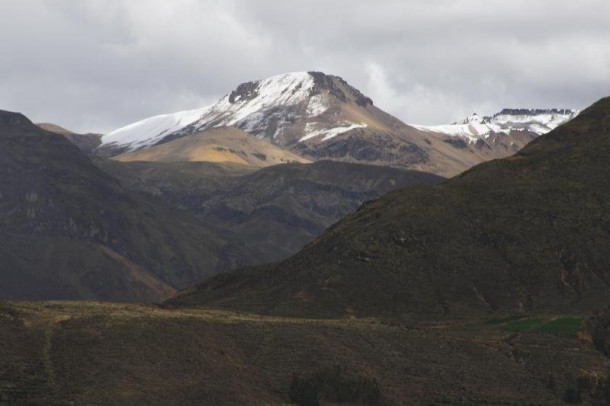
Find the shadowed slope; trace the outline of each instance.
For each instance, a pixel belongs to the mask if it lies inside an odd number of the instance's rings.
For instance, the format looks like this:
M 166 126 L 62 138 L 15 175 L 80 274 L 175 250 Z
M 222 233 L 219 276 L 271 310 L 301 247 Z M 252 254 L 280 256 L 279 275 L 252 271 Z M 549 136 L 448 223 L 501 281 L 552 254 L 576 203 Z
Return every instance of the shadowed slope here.
M 192 216 L 151 199 L 124 190 L 117 181 L 94 166 L 89 159 L 61 135 L 42 130 L 18 113 L 0 112 L 0 298 L 41 299 L 45 298 L 159 301 L 172 294 L 175 288 L 183 287 L 198 279 L 230 268 L 229 258 L 236 250 L 225 241 L 204 228 Z
M 79 148 L 83 152 L 87 154 L 92 154 L 95 149 L 101 144 L 101 134 L 88 133 L 84 134 L 75 133 L 62 127 L 52 123 L 36 123 L 37 126 L 47 131 L 62 135 Z

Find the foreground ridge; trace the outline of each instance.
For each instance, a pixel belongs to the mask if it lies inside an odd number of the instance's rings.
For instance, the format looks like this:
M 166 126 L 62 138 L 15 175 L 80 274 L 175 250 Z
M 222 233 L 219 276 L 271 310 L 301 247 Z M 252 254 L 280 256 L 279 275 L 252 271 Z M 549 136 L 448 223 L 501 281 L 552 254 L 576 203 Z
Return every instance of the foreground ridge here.
M 563 399 L 568 390 L 577 391 L 583 402 L 602 400 L 610 360 L 576 336 L 588 334 L 586 316 L 549 314 L 532 317 L 509 317 L 439 324 L 420 324 L 415 328 L 374 318 L 328 320 L 274 317 L 205 309 L 189 310 L 165 310 L 145 305 L 93 302 L 2 302 L 0 306 L 0 377 L 0 398 L 10 403 L 164 405 L 199 404 L 283 404 L 307 394 L 303 387 L 312 386 L 322 401 L 331 401 L 341 394 L 343 402 L 371 404 L 396 404 L 407 400 L 413 404 L 450 403 L 506 404 L 555 404 Z

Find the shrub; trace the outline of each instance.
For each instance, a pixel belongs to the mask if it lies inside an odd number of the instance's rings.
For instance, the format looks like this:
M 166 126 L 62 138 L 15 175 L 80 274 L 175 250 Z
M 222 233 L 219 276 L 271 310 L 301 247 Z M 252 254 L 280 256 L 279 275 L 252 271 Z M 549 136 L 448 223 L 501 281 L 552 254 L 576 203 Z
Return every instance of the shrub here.
M 581 394 L 579 390 L 574 388 L 567 388 L 565 392 L 564 399 L 566 403 L 572 403 L 572 404 L 581 402 Z
M 610 375 L 600 377 L 583 375 L 578 377 L 575 382 L 576 383 L 574 387 L 570 387 L 565 391 L 564 400 L 568 403 L 581 403 L 610 404 Z
M 610 356 L 610 306 L 604 309 L 599 311 L 587 321 L 587 329 L 592 338 L 593 343 L 596 348 L 607 356 Z
M 290 399 L 295 403 L 302 406 L 308 405 L 318 405 L 321 399 L 338 403 L 352 403 L 364 405 L 375 405 L 379 404 L 381 394 L 377 380 L 373 378 L 368 378 L 355 374 L 346 372 L 347 370 L 336 365 L 335 367 L 323 370 L 314 374 L 307 378 L 303 378 L 294 374 L 290 389 Z
M 319 406 L 319 396 L 317 388 L 315 384 L 312 380 L 303 379 L 299 376 L 295 374 L 293 377 L 290 388 L 290 400 L 295 403 L 301 406 Z

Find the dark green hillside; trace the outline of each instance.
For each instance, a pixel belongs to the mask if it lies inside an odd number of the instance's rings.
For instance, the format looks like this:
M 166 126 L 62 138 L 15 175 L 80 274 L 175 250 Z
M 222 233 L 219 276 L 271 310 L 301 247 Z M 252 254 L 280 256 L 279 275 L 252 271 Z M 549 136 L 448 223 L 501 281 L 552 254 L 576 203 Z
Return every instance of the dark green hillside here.
M 482 164 L 441 185 L 398 190 L 364 206 L 355 213 L 332 227 L 298 254 L 279 264 L 241 270 L 210 279 L 184 291 L 168 303 L 172 305 L 205 305 L 289 315 L 321 315 L 325 316 L 387 314 L 459 315 L 503 311 L 553 310 L 558 311 L 588 311 L 610 303 L 610 97 L 594 104 L 569 123 L 536 140 L 515 156 Z
M 89 159 L 61 135 L 42 130 L 18 113 L 0 112 L 0 298 L 39 299 L 57 298 L 70 299 L 86 298 L 112 300 L 160 300 L 192 282 L 233 266 L 235 248 L 207 230 L 192 216 L 149 198 L 125 191 L 117 181 L 94 166 Z

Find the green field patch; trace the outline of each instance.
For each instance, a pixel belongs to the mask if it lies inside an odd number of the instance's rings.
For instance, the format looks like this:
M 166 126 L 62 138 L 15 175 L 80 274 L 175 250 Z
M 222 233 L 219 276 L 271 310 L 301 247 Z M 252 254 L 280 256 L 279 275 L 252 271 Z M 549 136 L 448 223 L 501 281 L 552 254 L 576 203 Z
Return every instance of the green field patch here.
M 537 331 L 547 333 L 551 333 L 555 334 L 562 333 L 574 333 L 578 331 L 581 327 L 585 317 L 579 316 L 573 316 L 569 317 L 559 317 L 541 325 L 537 329 Z
M 528 316 L 522 315 L 514 315 L 510 316 L 501 318 L 493 319 L 487 321 L 483 324 L 490 325 L 497 325 L 509 322 L 520 320 L 527 317 Z
M 494 319 L 486 321 L 481 325 L 504 331 L 515 332 L 528 331 L 553 334 L 572 333 L 579 331 L 586 317 L 577 315 L 563 316 L 535 316 L 515 315 L 502 318 Z
M 542 324 L 546 320 L 541 317 L 528 317 L 526 318 L 522 318 L 499 325 L 499 328 L 505 331 L 514 331 L 514 332 L 530 330 Z

